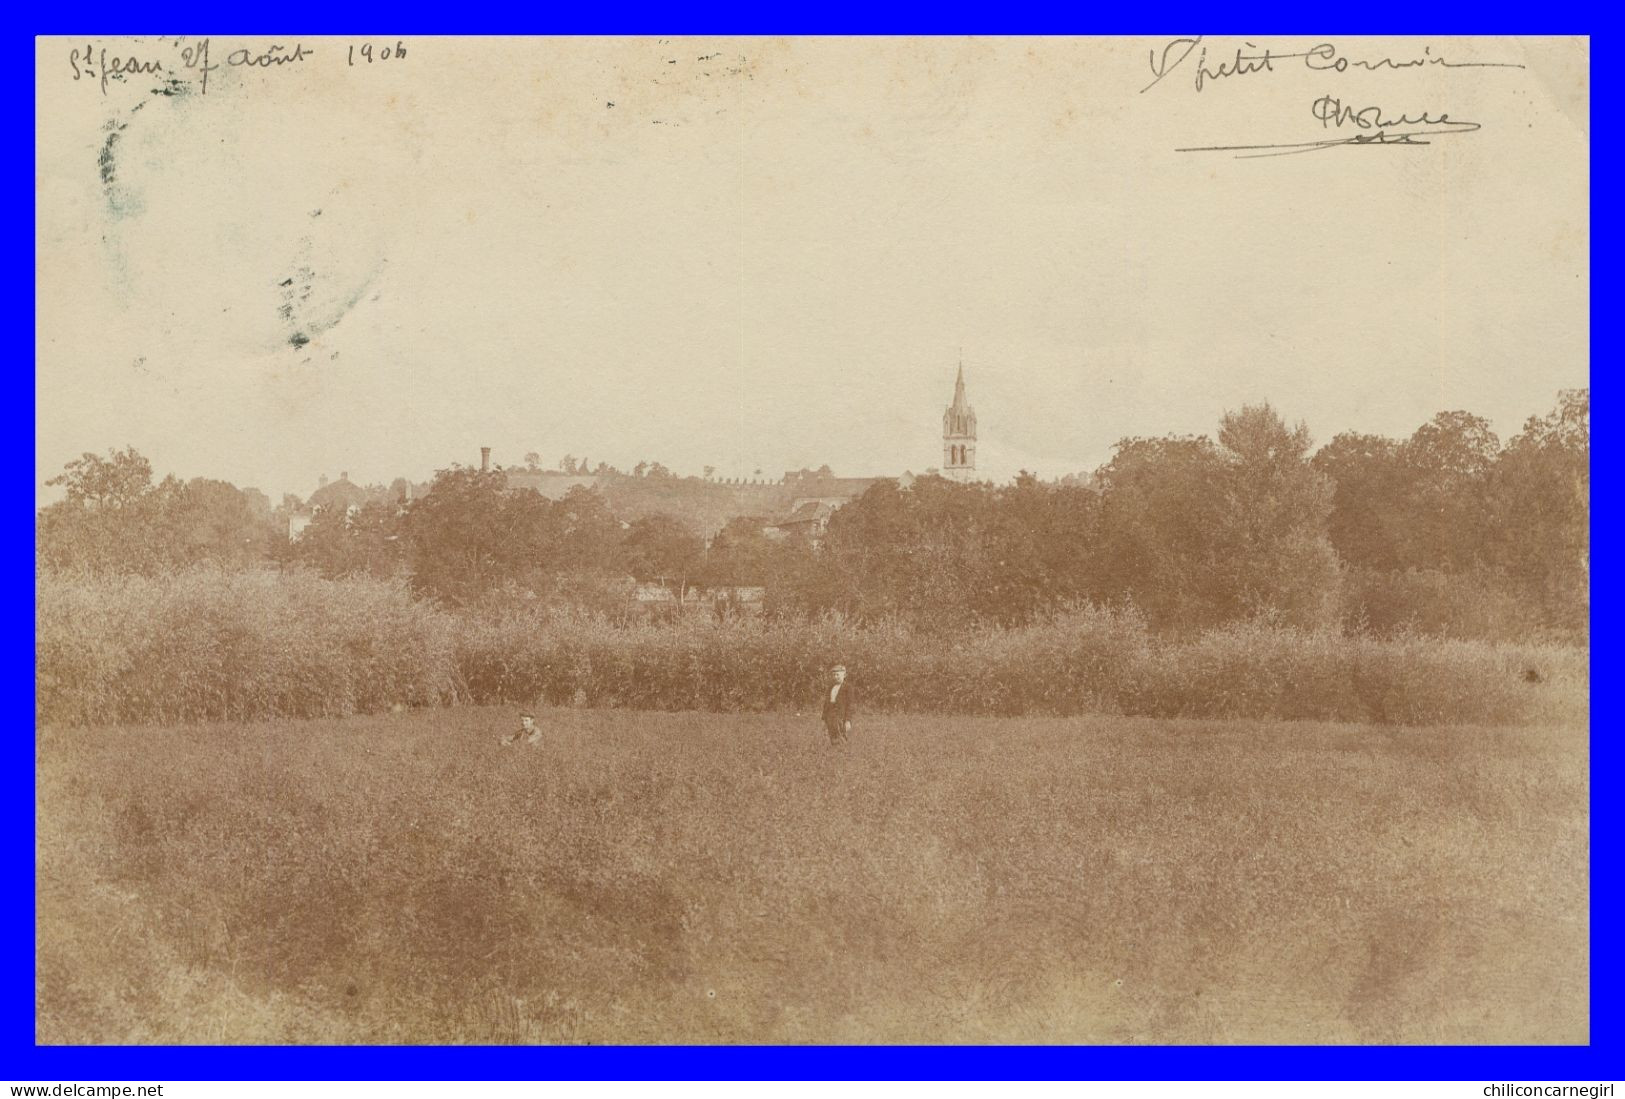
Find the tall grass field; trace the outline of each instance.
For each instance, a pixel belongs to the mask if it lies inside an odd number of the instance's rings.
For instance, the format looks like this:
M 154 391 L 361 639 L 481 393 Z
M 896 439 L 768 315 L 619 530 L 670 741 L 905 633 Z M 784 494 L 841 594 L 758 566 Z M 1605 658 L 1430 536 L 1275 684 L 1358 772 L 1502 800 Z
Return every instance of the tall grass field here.
M 466 706 L 373 716 L 164 726 L 46 726 L 37 738 L 37 1040 L 43 1043 L 1300 1043 L 1582 1043 L 1588 1040 L 1587 734 L 1582 723 L 1441 727 L 1131 716 L 865 715 L 846 750 L 830 749 L 813 714 L 541 709 L 542 747 L 501 747 L 516 709 Z

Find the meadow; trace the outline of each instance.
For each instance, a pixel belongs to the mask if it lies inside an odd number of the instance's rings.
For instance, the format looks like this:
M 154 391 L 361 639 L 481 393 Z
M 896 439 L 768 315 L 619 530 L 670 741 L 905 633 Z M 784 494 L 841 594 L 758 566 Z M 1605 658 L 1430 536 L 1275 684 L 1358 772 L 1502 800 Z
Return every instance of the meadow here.
M 159 726 L 44 727 L 37 735 L 37 1040 L 43 1043 L 1252 1043 L 1582 1043 L 1588 1040 L 1588 773 L 1585 723 L 1418 726 L 1135 717 L 866 714 L 847 750 L 830 750 L 813 715 L 544 708 L 542 749 L 502 748 L 514 708 L 462 706 L 347 718 Z

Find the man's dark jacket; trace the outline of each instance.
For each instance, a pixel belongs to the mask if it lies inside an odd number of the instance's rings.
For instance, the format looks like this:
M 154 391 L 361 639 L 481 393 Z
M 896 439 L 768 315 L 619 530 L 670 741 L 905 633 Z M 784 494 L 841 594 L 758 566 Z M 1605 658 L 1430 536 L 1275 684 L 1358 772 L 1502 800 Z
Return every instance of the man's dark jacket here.
M 826 724 L 838 727 L 851 720 L 851 712 L 855 699 L 852 684 L 848 682 L 843 682 L 833 702 L 829 696 L 830 687 L 826 687 L 823 696 L 823 718 Z

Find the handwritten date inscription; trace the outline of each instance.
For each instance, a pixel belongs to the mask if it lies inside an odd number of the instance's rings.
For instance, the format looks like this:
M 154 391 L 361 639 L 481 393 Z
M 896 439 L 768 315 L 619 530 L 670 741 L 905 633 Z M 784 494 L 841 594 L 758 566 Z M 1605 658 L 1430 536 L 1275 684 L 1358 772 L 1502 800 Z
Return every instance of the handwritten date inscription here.
M 364 43 L 359 48 L 353 44 L 349 46 L 347 57 L 349 66 L 353 67 L 360 63 L 371 64 L 375 61 L 381 62 L 393 59 L 405 59 L 407 51 L 403 43 L 397 40 L 393 47 L 386 44 L 376 51 L 372 43 Z
M 174 95 L 185 90 L 188 78 L 196 81 L 198 93 L 207 95 L 210 76 L 224 67 L 269 70 L 302 67 L 318 54 L 314 48 L 302 42 L 271 44 L 263 48 L 241 47 L 221 52 L 210 37 L 189 40 L 184 37 L 158 40 L 163 44 L 145 53 L 112 51 L 91 43 L 71 48 L 68 59 L 73 81 L 96 81 L 103 95 L 109 94 L 109 84 L 121 84 L 131 77 L 157 78 L 168 82 L 159 94 Z M 406 44 L 400 40 L 376 46 L 370 42 L 349 44 L 345 54 L 348 67 L 366 66 L 378 62 L 401 60 L 407 56 Z

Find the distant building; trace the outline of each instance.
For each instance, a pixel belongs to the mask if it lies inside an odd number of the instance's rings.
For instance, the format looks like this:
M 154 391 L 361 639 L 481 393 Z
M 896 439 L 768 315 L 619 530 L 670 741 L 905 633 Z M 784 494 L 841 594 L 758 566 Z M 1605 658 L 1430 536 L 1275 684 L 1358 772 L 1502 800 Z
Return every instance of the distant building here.
M 819 536 L 830 513 L 859 496 L 881 478 L 838 477 L 826 467 L 819 470 L 789 471 L 781 479 L 707 479 L 669 475 L 635 476 L 613 471 L 589 474 L 527 468 L 503 468 L 509 488 L 528 489 L 556 502 L 578 487 L 600 493 L 612 514 L 625 523 L 655 515 L 673 516 L 707 542 L 730 520 L 739 517 L 759 518 L 770 531 L 784 524 L 783 534 L 793 531 Z
M 598 488 L 602 478 L 593 474 L 566 473 L 561 471 L 519 468 L 515 469 L 504 469 L 507 485 L 511 488 L 530 489 L 551 500 L 561 500 L 572 488 L 581 487 L 592 489 Z
M 786 472 L 781 479 L 685 477 L 671 475 L 656 465 L 658 475 L 635 476 L 599 467 L 601 472 L 571 472 L 530 467 L 493 467 L 491 447 L 480 447 L 480 471 L 501 468 L 509 487 L 534 491 L 551 501 L 563 500 L 573 489 L 587 489 L 601 495 L 610 512 L 624 524 L 657 514 L 674 516 L 707 542 L 732 518 L 759 518 L 766 533 L 777 538 L 800 536 L 816 543 L 824 536 L 833 513 L 884 479 L 907 487 L 915 478 L 908 472 L 899 477 L 838 477 L 827 467 Z M 977 416 L 967 400 L 963 367 L 959 365 L 952 402 L 943 413 L 943 476 L 962 483 L 976 480 Z M 393 499 L 403 507 L 425 494 L 430 487 L 398 479 L 388 492 L 357 486 L 342 472 L 336 481 L 325 483 L 312 494 L 305 509 L 290 516 L 289 537 L 296 538 L 317 512 L 338 505 L 351 512 L 376 499 Z
M 306 502 L 312 513 L 334 507 L 347 511 L 352 507 L 358 508 L 369 499 L 369 492 L 349 480 L 347 472 L 341 472 L 337 480 L 329 482 L 313 492 Z
M 815 543 L 820 540 L 827 529 L 829 519 L 839 505 L 820 500 L 807 500 L 795 507 L 789 514 L 766 525 L 764 531 L 769 537 L 780 538 L 796 535 L 802 536 Z
M 958 372 L 953 400 L 943 414 L 943 476 L 959 482 L 968 482 L 975 479 L 975 464 L 977 432 L 975 411 L 966 400 L 963 366 L 961 362 Z
M 291 542 L 297 540 L 318 514 L 329 509 L 337 508 L 348 516 L 355 516 L 368 503 L 394 503 L 398 509 L 403 509 L 428 491 L 428 484 L 415 484 L 404 478 L 397 478 L 387 489 L 377 485 L 362 487 L 351 481 L 347 472 L 341 472 L 337 480 L 329 481 L 323 476 L 322 483 L 303 504 L 288 513 L 288 537 Z

